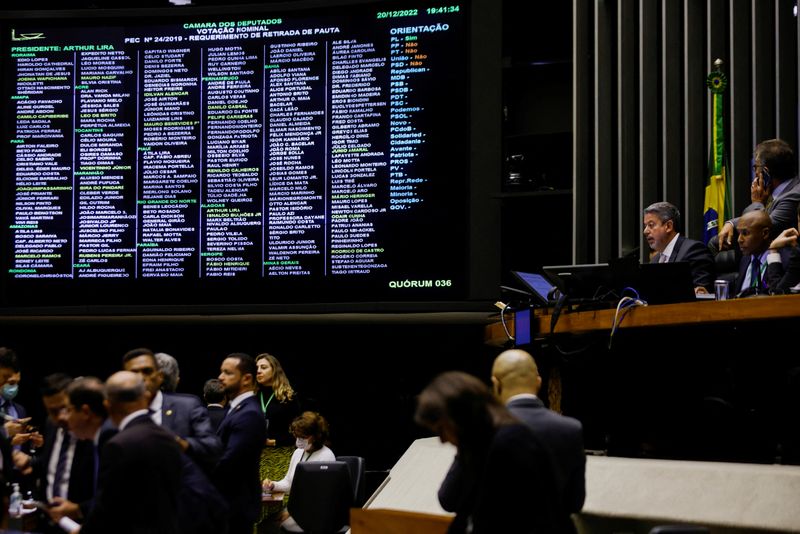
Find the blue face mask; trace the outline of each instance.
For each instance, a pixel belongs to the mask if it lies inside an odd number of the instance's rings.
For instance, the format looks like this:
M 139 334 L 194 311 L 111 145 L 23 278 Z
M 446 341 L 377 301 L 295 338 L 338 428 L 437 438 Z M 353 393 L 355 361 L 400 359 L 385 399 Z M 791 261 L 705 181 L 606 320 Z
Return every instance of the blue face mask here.
M 9 401 L 14 399 L 18 392 L 19 386 L 18 384 L 11 384 L 5 383 L 0 391 L 0 395 L 4 399 Z

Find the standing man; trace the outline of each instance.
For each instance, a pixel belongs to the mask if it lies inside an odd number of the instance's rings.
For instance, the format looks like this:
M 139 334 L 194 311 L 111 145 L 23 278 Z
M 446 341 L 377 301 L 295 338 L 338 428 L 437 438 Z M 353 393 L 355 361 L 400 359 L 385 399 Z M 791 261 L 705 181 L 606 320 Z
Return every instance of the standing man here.
M 69 432 L 67 407 L 69 402 L 66 390 L 72 381 L 71 377 L 61 373 L 54 373 L 44 378 L 41 389 L 42 400 L 48 415 L 44 428 L 44 442 L 41 454 L 33 457 L 20 450 L 12 452 L 17 469 L 24 473 L 32 468 L 37 487 L 44 491 L 38 497 L 48 503 L 56 503 L 63 515 L 69 515 L 74 519 L 80 519 L 88 510 L 89 503 L 94 495 L 95 469 L 92 442 L 84 441 Z
M 651 249 L 656 252 L 650 262 L 654 263 L 677 262 L 689 262 L 691 270 L 696 294 L 707 293 L 713 288 L 715 276 L 715 269 L 714 260 L 708 248 L 701 243 L 684 237 L 680 235 L 681 225 L 679 210 L 669 202 L 657 202 L 649 206 L 644 210 L 643 219 L 643 233 Z
M 85 496 L 79 496 L 72 491 L 72 478 L 68 498 L 53 497 L 48 513 L 52 521 L 58 522 L 65 516 L 79 522 L 88 516 L 94 502 L 99 474 L 99 451 L 102 444 L 116 434 L 116 430 L 107 422 L 107 414 L 105 403 L 104 385 L 99 379 L 92 377 L 81 377 L 66 385 L 65 394 L 65 406 L 62 417 L 65 421 L 70 433 L 78 440 L 78 446 L 88 448 L 88 466 L 86 461 L 78 468 L 73 460 L 73 473 L 80 475 L 81 487 L 86 491 Z M 88 482 L 87 488 L 82 487 Z
M 203 398 L 207 405 L 208 414 L 215 432 L 216 431 L 227 412 L 225 405 L 226 399 L 224 387 L 218 378 L 214 378 L 206 381 L 203 390 Z
M 585 498 L 585 467 L 586 463 L 583 441 L 582 425 L 578 420 L 560 415 L 546 408 L 543 403 L 537 396 L 542 382 L 536 363 L 530 354 L 521 350 L 516 349 L 503 352 L 494 361 L 491 380 L 495 394 L 501 402 L 505 404 L 511 413 L 523 422 L 530 428 L 550 457 L 559 498 L 560 510 L 558 521 L 558 532 L 576 532 L 569 514 L 579 512 L 582 508 Z
M 229 401 L 229 411 L 221 423 L 218 432 L 224 447 L 222 456 L 214 472 L 214 481 L 230 506 L 230 523 L 229 534 L 251 534 L 255 523 L 260 513 L 262 504 L 261 495 L 262 491 L 259 473 L 260 457 L 266 438 L 266 430 L 260 406 L 254 392 L 255 387 L 256 363 L 250 355 L 242 353 L 234 353 L 227 356 L 222 363 L 219 377 Z
M 153 421 L 174 433 L 177 441 L 183 451 L 207 472 L 211 472 L 219 457 L 222 447 L 219 437 L 215 434 L 210 422 L 207 410 L 198 397 L 187 394 L 165 393 L 160 390 L 163 380 L 163 376 L 153 352 L 145 347 L 129 351 L 123 356 L 123 369 L 142 376 L 152 400 L 149 407 Z
M 17 395 L 21 376 L 19 362 L 14 350 L 4 347 L 0 347 L 0 415 L 2 423 L 0 427 L 0 470 L 3 474 L 0 478 L 0 487 L 5 488 L 7 482 L 17 479 L 20 473 L 14 470 L 13 449 L 21 450 L 20 445 L 29 443 L 34 447 L 42 446 L 42 436 L 37 432 L 30 432 L 28 425 L 29 419 L 24 407 L 13 400 Z
M 157 532 L 163 534 L 178 533 L 177 518 L 177 497 L 180 485 L 181 463 L 181 451 L 172 434 L 154 423 L 148 414 L 149 394 L 141 377 L 131 372 L 123 371 L 114 374 L 106 382 L 106 406 L 111 420 L 118 428 L 118 433 L 103 446 L 98 481 L 98 490 L 94 506 L 81 529 L 82 534 Z

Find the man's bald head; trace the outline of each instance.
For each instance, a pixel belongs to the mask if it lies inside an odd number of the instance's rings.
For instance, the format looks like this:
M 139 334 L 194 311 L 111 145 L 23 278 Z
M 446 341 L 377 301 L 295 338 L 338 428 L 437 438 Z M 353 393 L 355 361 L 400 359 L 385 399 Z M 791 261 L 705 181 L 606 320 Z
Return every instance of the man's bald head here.
M 517 349 L 502 352 L 494 361 L 491 378 L 495 394 L 504 403 L 513 396 L 524 393 L 537 394 L 541 386 L 541 380 L 536 363 L 531 355 L 525 351 Z
M 141 375 L 128 371 L 120 371 L 110 376 L 106 382 L 106 392 L 109 415 L 114 423 L 118 425 L 126 416 L 138 410 L 149 408 L 150 398 L 143 379 Z
M 768 248 L 770 242 L 770 238 L 772 227 L 772 222 L 768 214 L 763 210 L 754 210 L 743 215 L 738 219 L 737 226 L 737 230 L 739 234 L 739 246 L 743 255 L 754 254 L 759 254 Z

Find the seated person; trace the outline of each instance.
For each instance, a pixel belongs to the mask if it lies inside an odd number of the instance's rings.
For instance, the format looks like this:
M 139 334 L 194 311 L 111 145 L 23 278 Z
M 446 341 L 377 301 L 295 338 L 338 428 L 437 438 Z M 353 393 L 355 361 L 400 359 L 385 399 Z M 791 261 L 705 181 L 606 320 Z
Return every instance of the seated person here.
M 772 222 L 764 210 L 756 210 L 745 214 L 737 220 L 738 243 L 743 255 L 740 264 L 735 293 L 740 297 L 769 294 L 769 289 L 766 273 L 767 265 L 768 248 L 771 243 L 770 237 L 772 228 Z M 780 261 L 785 267 L 788 263 L 789 252 L 785 247 L 780 249 Z
M 753 155 L 753 166 L 754 178 L 751 184 L 751 203 L 742 214 L 758 210 L 764 210 L 771 220 L 773 231 L 779 233 L 793 225 L 796 210 L 800 201 L 800 179 L 796 175 L 794 153 L 788 143 L 779 139 L 769 139 L 758 144 Z M 719 232 L 718 243 L 719 250 L 725 250 L 732 247 L 734 230 L 738 227 L 738 217 L 725 222 Z
M 330 462 L 336 460 L 334 453 L 326 445 L 329 435 L 329 426 L 326 420 L 316 412 L 306 411 L 292 421 L 289 432 L 296 438 L 296 449 L 291 458 L 289 468 L 285 477 L 279 481 L 263 480 L 263 488 L 265 492 L 279 492 L 290 493 L 294 474 L 297 465 L 301 462 Z M 288 528 L 293 521 L 285 509 L 279 515 L 278 520 L 284 522 Z
M 777 294 L 790 293 L 792 289 L 800 290 L 800 250 L 797 246 L 800 224 L 800 206 L 798 206 L 797 214 L 798 222 L 798 228 L 788 228 L 772 241 L 769 246 L 767 258 L 767 276 L 770 293 Z M 785 266 L 782 260 L 789 249 L 788 260 Z
M 647 207 L 644 211 L 643 217 L 644 235 L 650 247 L 656 253 L 651 259 L 651 263 L 676 262 L 689 262 L 696 294 L 704 294 L 710 291 L 714 283 L 714 260 L 707 247 L 697 241 L 686 238 L 679 233 L 681 228 L 680 213 L 677 207 L 667 202 L 657 202 Z

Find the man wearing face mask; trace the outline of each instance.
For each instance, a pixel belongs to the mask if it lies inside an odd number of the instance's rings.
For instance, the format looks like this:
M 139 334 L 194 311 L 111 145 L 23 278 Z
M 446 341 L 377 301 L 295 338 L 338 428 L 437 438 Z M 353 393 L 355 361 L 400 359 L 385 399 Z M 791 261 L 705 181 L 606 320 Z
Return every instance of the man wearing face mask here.
M 0 449 L 2 449 L 2 467 L 7 479 L 9 469 L 13 465 L 11 461 L 11 446 L 19 446 L 28 442 L 34 447 L 41 446 L 42 442 L 41 436 L 36 432 L 30 432 L 27 424 L 30 420 L 24 407 L 13 401 L 18 392 L 21 375 L 17 354 L 11 349 L 0 346 L 0 416 L 4 420 L 1 432 Z

